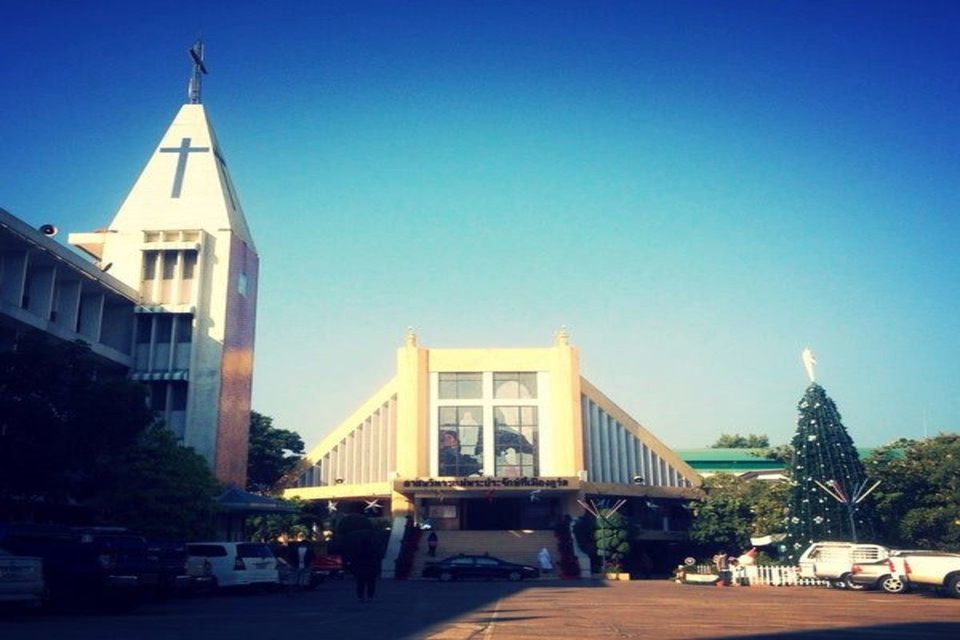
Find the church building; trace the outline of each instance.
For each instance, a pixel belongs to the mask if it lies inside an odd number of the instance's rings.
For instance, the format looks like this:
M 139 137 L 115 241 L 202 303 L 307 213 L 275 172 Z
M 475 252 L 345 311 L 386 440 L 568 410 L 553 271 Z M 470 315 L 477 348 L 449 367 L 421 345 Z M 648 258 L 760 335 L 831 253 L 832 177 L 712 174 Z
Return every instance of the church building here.
M 219 481 L 245 486 L 257 299 L 258 255 L 223 154 L 200 97 L 200 77 L 205 71 L 201 42 L 189 50 L 195 66 L 187 103 L 183 105 L 153 151 L 137 181 L 108 226 L 89 233 L 70 233 L 68 242 L 92 258 L 92 264 L 50 238 L 57 231 L 52 224 L 36 231 L 6 212 L 0 218 L 0 335 L 10 347 L 20 332 L 34 328 L 62 340 L 84 340 L 95 354 L 149 387 L 150 404 L 182 443 L 206 457 Z
M 623 514 L 643 523 L 643 537 L 653 540 L 682 540 L 690 520 L 685 504 L 699 494 L 700 475 L 580 374 L 579 355 L 564 330 L 557 333 L 553 346 L 542 348 L 431 349 L 420 346 L 412 330 L 398 351 L 396 375 L 312 450 L 285 495 L 315 502 L 333 512 L 360 512 L 398 520 L 409 515 L 417 522 L 441 531 L 550 530 L 566 517 L 584 514 L 584 505 L 624 498 Z

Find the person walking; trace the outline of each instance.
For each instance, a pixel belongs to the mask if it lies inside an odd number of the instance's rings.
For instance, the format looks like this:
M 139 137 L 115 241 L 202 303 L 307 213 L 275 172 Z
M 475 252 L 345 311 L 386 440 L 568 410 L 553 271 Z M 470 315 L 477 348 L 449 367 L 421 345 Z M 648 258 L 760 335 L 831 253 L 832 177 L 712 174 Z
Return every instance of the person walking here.
M 435 531 L 431 530 L 427 540 L 428 548 L 428 555 L 435 558 L 438 545 L 438 536 Z
M 538 553 L 537 557 L 539 566 L 542 574 L 546 575 L 552 573 L 553 569 L 553 564 L 550 552 L 546 547 L 542 547 Z
M 377 579 L 381 571 L 381 555 L 379 546 L 376 540 L 376 532 L 371 529 L 352 532 L 347 546 L 346 559 L 356 580 L 356 593 L 358 600 L 362 603 L 372 601 L 375 595 Z

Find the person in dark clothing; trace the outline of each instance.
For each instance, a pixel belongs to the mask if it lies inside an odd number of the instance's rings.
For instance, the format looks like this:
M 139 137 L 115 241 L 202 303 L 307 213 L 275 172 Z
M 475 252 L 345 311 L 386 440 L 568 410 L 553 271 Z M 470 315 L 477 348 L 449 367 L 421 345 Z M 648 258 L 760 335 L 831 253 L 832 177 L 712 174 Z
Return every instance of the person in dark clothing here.
M 294 572 L 295 584 L 302 587 L 309 585 L 310 572 L 314 554 L 309 544 L 305 541 L 301 541 L 296 543 L 291 543 L 288 547 L 287 560 L 291 568 Z
M 430 557 L 435 557 L 437 549 L 438 543 L 438 537 L 435 531 L 431 531 L 429 535 L 427 540 L 428 546 L 428 553 Z
M 373 600 L 376 589 L 376 582 L 381 570 L 381 555 L 374 530 L 359 530 L 351 533 L 345 552 L 345 559 L 356 580 L 356 594 L 360 602 L 368 602 Z

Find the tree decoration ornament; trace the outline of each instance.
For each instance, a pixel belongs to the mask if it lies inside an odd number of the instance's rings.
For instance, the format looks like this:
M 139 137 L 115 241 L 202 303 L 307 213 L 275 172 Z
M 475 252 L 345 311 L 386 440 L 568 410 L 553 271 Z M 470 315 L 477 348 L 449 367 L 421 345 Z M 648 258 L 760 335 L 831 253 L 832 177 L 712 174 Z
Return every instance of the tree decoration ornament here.
M 338 508 L 338 502 L 334 500 L 328 500 L 327 503 L 327 509 L 329 513 L 337 512 Z
M 378 512 L 384 508 L 380 504 L 378 499 L 374 499 L 369 501 L 365 501 L 366 505 L 364 509 L 365 512 Z

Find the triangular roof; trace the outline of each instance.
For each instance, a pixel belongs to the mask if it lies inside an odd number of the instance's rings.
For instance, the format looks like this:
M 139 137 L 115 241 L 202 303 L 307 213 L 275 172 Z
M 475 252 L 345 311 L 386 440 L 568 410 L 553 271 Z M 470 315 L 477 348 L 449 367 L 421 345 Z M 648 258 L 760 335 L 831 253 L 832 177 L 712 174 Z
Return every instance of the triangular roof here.
M 211 232 L 229 229 L 255 251 L 254 244 L 216 136 L 202 104 L 185 104 L 180 109 L 138 179 L 109 226 L 110 231 L 128 231 L 182 229 L 203 229 Z

